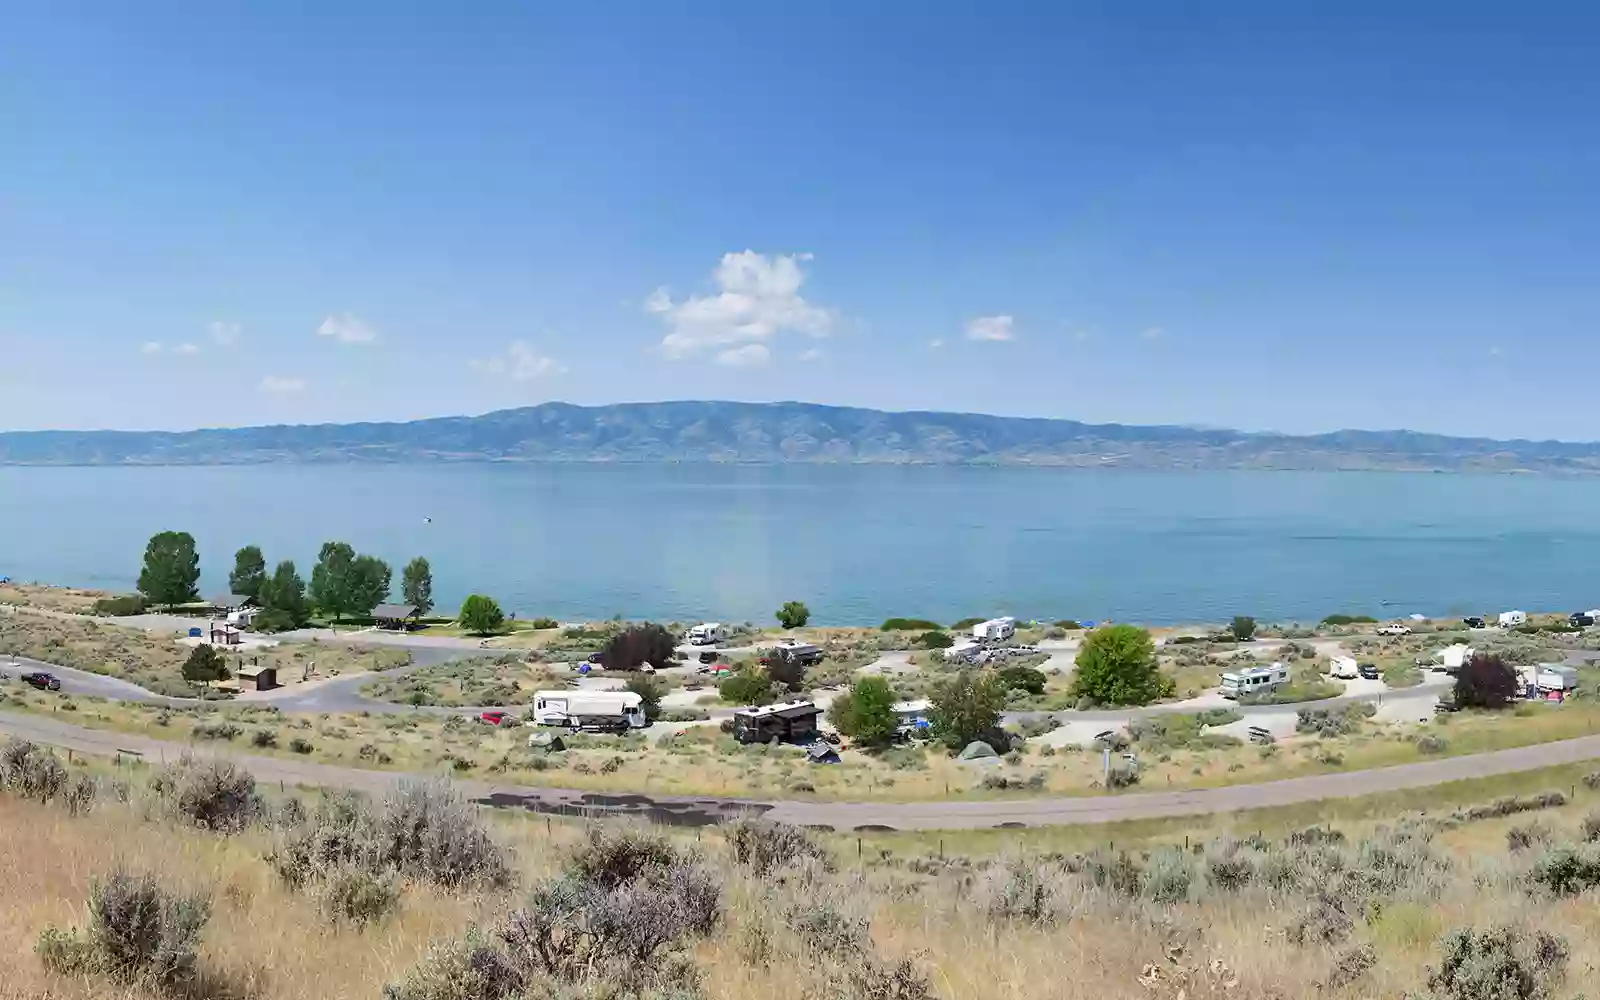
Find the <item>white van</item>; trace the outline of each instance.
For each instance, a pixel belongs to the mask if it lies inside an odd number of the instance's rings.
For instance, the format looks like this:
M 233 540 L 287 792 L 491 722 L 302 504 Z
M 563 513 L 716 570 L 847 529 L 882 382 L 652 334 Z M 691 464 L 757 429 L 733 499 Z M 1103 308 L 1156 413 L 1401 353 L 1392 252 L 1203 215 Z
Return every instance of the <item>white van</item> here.
M 1331 665 L 1330 674 L 1333 678 L 1342 680 L 1355 679 L 1359 678 L 1359 667 L 1358 662 L 1354 657 L 1340 656 L 1331 657 Z
M 1276 662 L 1269 665 L 1254 667 L 1238 672 L 1229 672 L 1221 675 L 1221 684 L 1219 693 L 1225 698 L 1236 699 L 1266 692 L 1288 683 L 1289 679 L 1289 671 L 1282 662 Z
M 593 729 L 612 730 L 644 728 L 648 724 L 642 706 L 642 698 L 638 693 L 626 691 L 559 690 L 535 692 L 533 724 L 543 726 L 562 726 L 574 729 Z
M 1502 627 L 1507 628 L 1521 626 L 1527 624 L 1527 616 L 1525 612 L 1520 610 L 1514 610 L 1501 613 L 1498 617 L 1498 624 Z

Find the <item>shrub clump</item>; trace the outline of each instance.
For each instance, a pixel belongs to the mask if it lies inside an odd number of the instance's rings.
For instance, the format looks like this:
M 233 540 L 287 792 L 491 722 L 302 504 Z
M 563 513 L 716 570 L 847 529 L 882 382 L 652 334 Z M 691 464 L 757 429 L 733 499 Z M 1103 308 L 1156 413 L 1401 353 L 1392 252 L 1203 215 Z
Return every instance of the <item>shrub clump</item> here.
M 1565 845 L 1550 850 L 1529 870 L 1528 879 L 1534 888 L 1541 889 L 1557 897 L 1576 895 L 1600 884 L 1600 853 L 1587 847 L 1576 849 Z
M 209 917 L 209 901 L 202 896 L 184 897 L 168 891 L 152 876 L 116 871 L 107 879 L 94 882 L 89 899 L 90 923 L 86 930 L 63 931 L 47 927 L 34 948 L 48 970 L 67 975 L 105 974 L 130 983 L 146 982 L 170 988 L 193 979 L 200 936 Z
M 86 811 L 95 799 L 96 787 L 93 780 L 84 774 L 73 775 L 67 770 L 53 750 L 20 740 L 9 740 L 0 750 L 0 787 L 16 795 L 44 803 L 54 801 L 65 806 L 74 813 Z
M 469 934 L 466 940 L 435 951 L 402 982 L 385 987 L 384 1000 L 437 1000 L 442 997 L 502 1000 L 523 996 L 561 994 L 573 986 L 607 994 L 641 995 L 660 990 L 687 991 L 697 984 L 697 972 L 684 947 L 714 931 L 721 919 L 721 885 L 710 871 L 658 835 L 630 830 L 614 831 L 592 829 L 587 843 L 572 856 L 564 872 L 536 887 L 524 907 L 508 915 L 492 935 Z
M 737 863 L 748 868 L 757 876 L 765 876 L 791 863 L 805 859 L 816 861 L 827 871 L 833 870 L 832 860 L 825 849 L 800 828 L 792 825 L 743 818 L 726 828 L 725 836 Z
M 1017 922 L 1042 925 L 1053 923 L 1057 917 L 1058 886 L 1052 875 L 1030 860 L 1018 858 L 988 868 L 974 886 L 976 899 L 991 919 L 1000 922 Z
M 264 804 L 251 773 L 227 760 L 200 761 L 187 755 L 164 767 L 151 780 L 151 789 L 171 812 L 205 829 L 226 834 L 238 833 L 264 814 Z
M 377 804 L 354 794 L 329 797 L 311 818 L 283 833 L 268 860 L 286 882 L 295 887 L 341 875 L 345 867 L 376 877 L 393 873 L 447 887 L 475 884 L 504 885 L 510 882 L 511 872 L 505 849 L 492 839 L 480 819 L 476 807 L 443 781 L 399 783 Z
M 1427 984 L 1432 996 L 1441 1000 L 1545 1000 L 1552 996 L 1552 989 L 1563 977 L 1570 950 L 1564 940 L 1541 930 L 1530 934 L 1514 928 L 1502 927 L 1479 931 L 1469 927 L 1450 931 L 1441 944 L 1441 962 L 1438 968 L 1429 970 Z

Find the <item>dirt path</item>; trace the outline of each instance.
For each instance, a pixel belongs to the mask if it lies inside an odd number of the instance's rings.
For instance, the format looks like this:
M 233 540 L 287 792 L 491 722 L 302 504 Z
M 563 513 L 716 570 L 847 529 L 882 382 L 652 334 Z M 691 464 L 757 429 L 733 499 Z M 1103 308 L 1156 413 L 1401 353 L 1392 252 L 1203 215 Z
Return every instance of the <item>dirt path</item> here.
M 1473 755 L 1420 762 L 1379 769 L 1312 776 L 1258 784 L 1173 792 L 1127 793 L 1114 796 L 913 802 L 830 802 L 635 795 L 497 785 L 473 781 L 455 781 L 465 793 L 486 804 L 552 814 L 590 816 L 632 816 L 675 825 L 707 825 L 752 812 L 793 824 L 821 826 L 843 831 L 867 829 L 964 829 L 1099 823 L 1136 819 L 1230 812 L 1395 791 L 1600 758 L 1600 735 Z M 142 736 L 82 728 L 53 719 L 0 711 L 0 733 L 102 757 L 129 753 L 150 761 L 170 760 L 184 752 L 235 759 L 263 782 L 379 791 L 415 775 L 358 769 L 160 741 Z

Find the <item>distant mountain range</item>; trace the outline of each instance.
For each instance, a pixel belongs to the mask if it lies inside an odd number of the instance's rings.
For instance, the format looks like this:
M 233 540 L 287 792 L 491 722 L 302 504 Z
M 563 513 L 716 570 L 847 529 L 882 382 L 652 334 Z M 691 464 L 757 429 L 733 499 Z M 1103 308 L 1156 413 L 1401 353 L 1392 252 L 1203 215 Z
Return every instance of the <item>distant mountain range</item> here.
M 765 404 L 685 401 L 584 407 L 557 402 L 469 417 L 434 418 L 408 422 L 277 426 L 178 432 L 40 431 L 0 433 L 0 465 L 190 465 L 335 462 L 675 462 L 941 464 L 1168 469 L 1273 469 L 1600 472 L 1600 443 L 1461 438 L 1404 431 L 1345 431 L 1305 436 L 1172 426 L 1137 426 L 940 412 L 892 412 L 791 402 Z

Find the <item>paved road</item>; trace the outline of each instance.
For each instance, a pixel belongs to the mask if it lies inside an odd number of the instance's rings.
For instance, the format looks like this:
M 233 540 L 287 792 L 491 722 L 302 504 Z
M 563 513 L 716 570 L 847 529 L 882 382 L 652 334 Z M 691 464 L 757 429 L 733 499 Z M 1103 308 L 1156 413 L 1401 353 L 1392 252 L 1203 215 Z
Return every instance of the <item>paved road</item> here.
M 1173 792 L 1142 792 L 1093 797 L 921 802 L 832 802 L 612 794 L 563 789 L 534 789 L 473 781 L 453 781 L 464 793 L 486 804 L 561 815 L 639 817 L 676 825 L 707 825 L 745 814 L 764 814 L 773 820 L 845 831 L 879 829 L 916 830 L 999 828 L 1073 824 L 1096 824 L 1127 820 L 1230 812 L 1424 787 L 1446 782 L 1527 770 L 1600 758 L 1599 735 L 1482 754 L 1421 762 L 1380 769 L 1313 776 L 1258 784 Z M 299 760 L 238 754 L 210 746 L 188 746 L 134 735 L 82 728 L 53 719 L 0 711 L 0 733 L 80 752 L 107 756 L 132 753 L 152 762 L 174 759 L 183 753 L 230 758 L 249 768 L 259 781 L 378 792 L 413 775 L 341 767 Z

